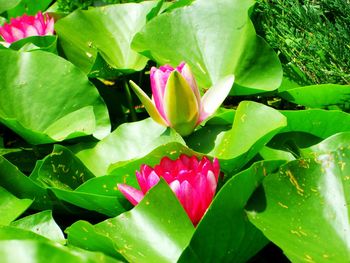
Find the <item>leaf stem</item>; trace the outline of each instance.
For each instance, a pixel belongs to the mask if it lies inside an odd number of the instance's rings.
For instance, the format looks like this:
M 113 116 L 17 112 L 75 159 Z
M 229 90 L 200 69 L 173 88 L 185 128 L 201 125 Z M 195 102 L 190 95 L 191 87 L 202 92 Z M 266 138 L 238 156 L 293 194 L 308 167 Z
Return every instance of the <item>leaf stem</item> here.
M 136 112 L 133 106 L 132 96 L 131 94 L 129 85 L 127 80 L 125 79 L 123 80 L 124 84 L 124 87 L 126 94 L 127 101 L 130 112 L 131 117 L 132 121 L 137 121 L 137 117 Z

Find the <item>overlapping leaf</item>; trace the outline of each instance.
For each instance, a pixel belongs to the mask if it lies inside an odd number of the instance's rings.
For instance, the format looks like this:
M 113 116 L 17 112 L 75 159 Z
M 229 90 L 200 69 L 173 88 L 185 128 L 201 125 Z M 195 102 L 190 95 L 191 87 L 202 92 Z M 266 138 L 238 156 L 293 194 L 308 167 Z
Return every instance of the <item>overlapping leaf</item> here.
M 180 135 L 170 129 L 168 129 L 154 122 L 152 119 L 149 118 L 138 122 L 124 124 L 120 126 L 108 136 L 90 148 L 86 149 L 87 145 L 85 144 L 79 145 L 73 149 L 78 154 L 76 154 L 89 169 L 91 171 L 97 176 L 106 175 L 109 165 L 119 162 L 141 157 L 147 154 L 159 146 L 171 142 L 175 142 L 184 143 Z
M 0 74 L 2 78 L 0 82 L 0 121 L 16 132 L 32 144 L 47 143 L 92 134 L 98 138 L 102 138 L 108 134 L 110 127 L 109 119 L 106 107 L 96 89 L 80 71 L 70 63 L 59 57 L 47 52 L 38 51 L 34 52 L 17 52 L 9 50 L 0 50 Z
M 162 180 L 157 185 L 148 192 L 138 206 L 131 210 L 115 218 L 111 218 L 92 227 L 86 222 L 81 221 L 74 224 L 68 229 L 68 242 L 73 245 L 92 250 L 99 250 L 117 258 L 124 257 L 131 262 L 175 262 L 191 238 L 194 228 L 191 222 L 180 204 L 166 183 Z M 99 245 L 100 241 L 108 245 L 105 246 Z M 101 240 L 96 243 L 95 240 Z
M 310 261 L 315 262 L 347 262 L 350 257 L 350 221 L 348 205 L 350 198 L 350 186 L 349 173 L 350 151 L 348 147 L 331 152 L 317 154 L 312 158 L 300 159 L 289 163 L 282 168 L 279 173 L 268 176 L 263 183 L 263 187 L 252 200 L 248 208 L 248 213 L 250 221 L 263 232 L 265 236 L 282 248 L 285 254 L 294 262 Z
M 328 108 L 337 107 L 345 110 L 350 108 L 350 85 L 325 84 L 319 85 L 313 85 L 309 86 L 292 88 L 278 94 L 283 98 L 296 104 L 302 105 L 307 107 L 316 108 Z
M 92 69 L 98 54 L 99 53 L 106 62 L 113 68 L 127 72 L 142 70 L 146 66 L 147 58 L 130 49 L 130 44 L 134 35 L 145 25 L 148 13 L 157 5 L 156 1 L 146 1 L 142 3 L 135 3 L 112 5 L 97 8 L 93 8 L 87 11 L 79 10 L 60 20 L 55 24 L 55 29 L 62 43 L 62 46 L 67 57 L 71 61 L 85 72 L 89 73 Z M 93 71 L 100 71 L 99 67 Z M 96 72 L 91 72 L 91 74 L 96 74 Z
M 201 87 L 208 88 L 224 77 L 231 74 L 235 74 L 235 84 L 232 94 L 250 94 L 269 91 L 279 88 L 282 78 L 282 71 L 280 63 L 274 51 L 267 45 L 265 41 L 256 35 L 253 25 L 248 16 L 248 9 L 253 5 L 255 1 L 225 0 L 218 1 L 196 0 L 192 5 L 176 9 L 158 16 L 150 21 L 140 33 L 136 35 L 133 41 L 133 48 L 138 51 L 153 58 L 160 64 L 167 64 L 177 65 L 182 61 L 186 61 L 190 65 Z
M 250 196 L 266 175 L 276 170 L 284 161 L 268 161 L 256 163 L 246 170 L 236 175 L 227 182 L 218 193 L 204 217 L 197 227 L 189 245 L 181 256 L 179 262 L 245 262 L 267 244 L 268 240 L 250 223 L 246 219 L 244 208 Z
M 226 125 L 208 125 L 194 133 L 188 140 L 188 144 L 195 150 L 219 158 L 223 169 L 228 171 L 237 170 L 242 167 L 257 154 L 264 145 L 287 124 L 285 117 L 277 111 L 273 109 L 258 103 L 245 101 L 241 103 L 234 114 L 234 120 L 231 128 Z

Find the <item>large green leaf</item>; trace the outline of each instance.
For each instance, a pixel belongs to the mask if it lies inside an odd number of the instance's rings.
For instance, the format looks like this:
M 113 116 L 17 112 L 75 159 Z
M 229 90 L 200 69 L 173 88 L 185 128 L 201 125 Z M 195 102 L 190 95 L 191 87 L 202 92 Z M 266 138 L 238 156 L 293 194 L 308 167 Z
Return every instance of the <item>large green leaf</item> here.
M 269 242 L 246 218 L 244 208 L 249 198 L 265 176 L 276 170 L 284 162 L 278 161 L 263 161 L 253 165 L 248 169 L 239 173 L 229 180 L 220 190 L 202 220 L 197 227 L 190 244 L 183 253 L 179 261 L 180 262 L 245 262 L 255 254 Z
M 35 182 L 43 187 L 54 187 L 62 189 L 74 189 L 86 181 L 95 177 L 82 163 L 71 151 L 64 147 L 59 145 L 55 145 L 52 153 L 47 156 L 42 160 L 38 162 L 30 177 Z
M 141 164 L 146 164 L 152 166 L 159 164 L 160 160 L 165 156 L 172 158 L 177 158 L 180 154 L 184 153 L 188 155 L 202 156 L 177 142 L 173 142 L 160 146 L 145 156 L 140 158 L 136 158 L 131 160 L 118 162 L 109 167 L 107 176 L 100 176 L 89 180 L 74 190 L 64 189 L 50 188 L 57 198 L 74 205 L 112 217 L 117 216 L 131 207 L 130 203 L 125 198 L 117 188 L 117 183 L 124 183 L 138 188 L 135 171 L 140 169 Z
M 250 94 L 269 91 L 279 88 L 282 78 L 282 69 L 277 56 L 264 40 L 256 35 L 253 25 L 248 16 L 248 10 L 255 2 L 251 0 L 224 0 L 216 1 L 198 0 L 188 7 L 178 8 L 169 13 L 165 13 L 156 17 L 150 21 L 142 31 L 135 36 L 132 46 L 136 50 L 151 57 L 161 64 L 169 63 L 174 66 L 183 61 L 189 63 L 200 85 L 206 88 L 210 87 L 225 76 L 235 74 L 235 84 L 232 94 Z
M 20 0 L 22 1 L 17 1 L 16 0 L 17 4 L 7 12 L 9 17 L 14 17 L 21 16 L 24 14 L 30 15 L 34 15 L 38 12 L 41 11 L 45 11 L 52 1 L 53 0 L 42 0 L 33 2 L 32 0 Z
M 69 249 L 63 246 L 58 245 L 53 243 L 31 240 L 5 240 L 0 242 L 0 261 L 3 263 L 11 263 L 15 262 L 28 263 L 32 262 L 41 263 L 52 262 L 87 263 L 95 262 L 104 263 L 116 263 L 120 261 L 108 257 L 101 253 L 94 253 L 78 249 L 71 248 Z
M 304 157 L 313 157 L 318 154 L 320 154 L 332 152 L 342 148 L 348 147 L 350 139 L 350 132 L 341 132 L 329 137 L 321 142 L 304 149 L 300 149 L 301 155 Z
M 321 108 L 338 107 L 342 109 L 350 109 L 350 86 L 348 85 L 324 84 L 319 85 L 313 85 L 309 86 L 292 88 L 278 94 L 283 98 L 294 103 L 313 108 Z
M 348 205 L 350 201 L 350 182 L 349 178 L 350 168 L 350 148 L 343 148 L 333 152 L 324 153 L 309 159 L 301 159 L 290 162 L 277 173 L 266 177 L 263 183 L 263 188 L 258 191 L 248 206 L 248 213 L 250 221 L 263 232 L 266 237 L 283 249 L 284 253 L 294 262 L 348 262 L 350 258 L 350 220 Z
M 240 103 L 234 115 L 234 119 L 231 130 L 225 125 L 210 125 L 206 126 L 188 138 L 188 143 L 190 147 L 199 152 L 202 152 L 220 159 L 220 163 L 224 170 L 230 171 L 238 169 L 242 167 L 255 156 L 266 143 L 280 130 L 287 125 L 286 118 L 279 112 L 267 106 L 258 103 L 246 101 Z
M 12 43 L 11 42 L 10 48 L 16 50 L 25 51 L 29 51 L 42 50 L 54 53 L 56 54 L 57 52 L 57 36 L 53 36 L 49 35 L 47 36 L 33 36 L 21 39 Z
M 124 124 L 120 126 L 108 136 L 91 148 L 87 149 L 85 144 L 78 145 L 74 150 L 77 154 L 77 155 L 89 169 L 91 171 L 97 176 L 105 175 L 110 164 L 122 161 L 126 161 L 135 158 L 141 157 L 147 154 L 159 146 L 171 142 L 177 142 L 184 143 L 180 135 L 179 135 L 172 130 L 155 123 L 152 119 L 149 118 L 138 122 Z
M 342 132 L 350 131 L 350 114 L 341 111 L 335 110 L 330 110 L 313 109 L 309 110 L 289 111 L 280 111 L 287 119 L 288 125 L 280 133 L 295 132 L 305 132 L 324 139 L 328 137 L 337 133 Z
M 0 83 L 0 121 L 23 137 L 32 144 L 47 143 L 91 134 L 100 139 L 108 134 L 110 129 L 109 117 L 106 107 L 94 86 L 88 80 L 84 74 L 70 63 L 63 59 L 50 53 L 41 51 L 29 52 L 17 52 L 9 50 L 0 50 L 0 73 L 2 77 Z
M 52 211 L 46 210 L 47 211 L 40 212 L 36 214 L 30 215 L 18 220 L 11 223 L 11 226 L 22 229 L 28 230 L 45 237 L 53 241 L 58 242 L 64 244 L 65 242 L 65 238 L 61 230 L 54 220 L 52 216 Z
M 6 189 L 20 198 L 35 199 L 31 207 L 38 209 L 48 209 L 52 207 L 51 201 L 50 200 L 45 189 L 41 187 L 28 177 L 21 172 L 17 167 L 4 158 L 5 157 L 0 156 L 0 185 Z
M 102 58 L 112 67 L 127 72 L 142 70 L 146 66 L 147 58 L 130 49 L 130 44 L 134 35 L 145 25 L 147 14 L 155 7 L 157 2 L 153 1 L 148 1 L 141 3 L 135 3 L 111 5 L 97 8 L 92 8 L 86 11 L 82 10 L 76 11 L 64 18 L 58 21 L 55 25 L 55 29 L 61 41 L 63 49 L 68 59 L 87 73 L 91 71 L 99 51 Z
M 0 225 L 7 225 L 17 218 L 19 216 L 31 205 L 33 201 L 29 199 L 18 199 L 17 197 L 13 195 L 5 189 L 1 187 L 0 188 L 0 215 L 1 213 L 0 220 Z
M 0 13 L 4 13 L 3 12 L 8 10 L 16 6 L 21 0 L 0 0 Z
M 162 179 L 158 184 L 147 193 L 142 201 L 133 209 L 115 218 L 111 218 L 92 227 L 86 227 L 86 223 L 81 221 L 74 224 L 68 229 L 68 242 L 76 246 L 92 250 L 99 250 L 107 254 L 111 254 L 118 258 L 121 253 L 129 262 L 175 262 L 189 241 L 194 231 L 194 227 L 177 199 L 168 186 Z M 108 245 L 105 247 L 95 242 L 95 238 Z M 113 252 L 112 245 L 116 248 Z

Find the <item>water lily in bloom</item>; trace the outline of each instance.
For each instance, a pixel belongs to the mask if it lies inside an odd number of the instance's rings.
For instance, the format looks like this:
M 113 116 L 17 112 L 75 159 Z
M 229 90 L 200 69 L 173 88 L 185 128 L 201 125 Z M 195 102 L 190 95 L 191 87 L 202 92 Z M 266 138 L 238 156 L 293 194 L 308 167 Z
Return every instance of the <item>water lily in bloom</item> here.
M 10 23 L 6 23 L 2 26 L 0 26 L 0 35 L 4 40 L 7 45 L 24 38 L 32 36 L 38 36 L 53 35 L 54 31 L 54 19 L 49 17 L 48 14 L 43 14 L 40 12 L 33 16 L 29 16 L 25 14 L 23 16 L 15 18 L 11 18 Z
M 215 157 L 212 163 L 206 156 L 199 160 L 194 156 L 190 157 L 186 155 L 181 155 L 178 159 L 172 160 L 167 157 L 162 158 L 159 165 L 152 168 L 147 165 L 142 165 L 139 171 L 136 172 L 137 181 L 140 186 L 141 190 L 136 189 L 126 184 L 118 184 L 118 188 L 123 194 L 133 205 L 137 205 L 142 200 L 144 196 L 151 188 L 157 184 L 160 178 L 164 178 L 181 203 L 192 222 L 196 226 L 208 208 L 215 194 L 220 170 L 219 162 Z
M 234 75 L 229 75 L 219 81 L 212 87 L 201 97 L 196 81 L 190 69 L 189 64 L 182 63 L 175 68 L 169 65 L 165 65 L 158 68 L 152 67 L 150 73 L 151 87 L 153 96 L 151 100 L 143 90 L 131 81 L 131 86 L 145 107 L 151 117 L 160 124 L 174 128 L 179 133 L 184 136 L 189 135 L 195 128 L 198 125 L 214 113 L 222 103 L 229 93 L 234 81 Z

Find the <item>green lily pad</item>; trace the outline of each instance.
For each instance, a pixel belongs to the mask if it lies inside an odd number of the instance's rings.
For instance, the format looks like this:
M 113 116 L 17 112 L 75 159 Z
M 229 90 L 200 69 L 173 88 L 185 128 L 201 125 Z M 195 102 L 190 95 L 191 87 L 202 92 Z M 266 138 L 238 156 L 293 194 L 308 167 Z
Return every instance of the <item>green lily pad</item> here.
M 0 225 L 7 225 L 9 224 L 24 212 L 31 205 L 33 201 L 29 199 L 19 199 L 15 196 L 13 195 L 5 189 L 1 187 L 0 188 L 0 211 L 1 215 L 0 220 Z
M 177 199 L 165 181 L 161 180 L 158 184 L 147 193 L 144 198 L 135 208 L 128 212 L 124 213 L 117 217 L 109 219 L 98 224 L 93 227 L 83 228 L 87 224 L 81 221 L 74 224 L 67 229 L 68 235 L 68 242 L 73 245 L 87 249 L 93 250 L 97 250 L 114 255 L 117 259 L 121 255 L 131 262 L 175 262 L 189 241 L 194 231 L 194 227 Z M 100 245 L 94 240 L 100 240 L 109 245 L 105 247 Z M 112 243 L 115 248 L 113 252 Z
M 32 144 L 48 143 L 92 134 L 99 139 L 109 134 L 110 126 L 107 109 L 97 91 L 82 72 L 65 60 L 50 53 L 41 51 L 29 52 L 17 52 L 9 50 L 0 50 L 0 74 L 3 78 L 0 82 L 0 121 L 20 135 Z
M 38 162 L 31 175 L 30 174 L 30 179 L 31 179 L 41 186 L 45 188 L 50 187 L 54 187 L 62 189 L 66 189 L 71 190 L 76 188 L 83 183 L 88 180 L 95 177 L 83 164 L 71 151 L 64 147 L 59 145 L 55 145 L 52 153 L 47 156 L 42 160 Z
M 324 139 L 337 133 L 342 132 L 350 131 L 350 114 L 341 111 L 335 110 L 309 109 L 311 110 L 287 111 L 280 111 L 287 119 L 288 125 L 279 133 L 296 132 L 302 132 L 311 134 L 320 138 Z
M 33 37 L 28 37 L 17 41 L 12 43 L 11 42 L 10 48 L 15 50 L 26 51 L 30 51 L 41 50 L 51 52 L 56 54 L 57 52 L 57 36 L 31 36 Z
M 219 2 L 203 0 L 196 0 L 189 6 L 174 9 L 169 13 L 164 13 L 151 20 L 140 33 L 135 36 L 132 45 L 134 49 L 152 58 L 160 64 L 170 64 L 175 66 L 184 61 L 189 64 L 201 87 L 208 88 L 227 75 L 234 74 L 236 84 L 230 94 L 240 95 L 271 91 L 278 88 L 282 80 L 282 68 L 277 56 L 264 40 L 256 35 L 253 25 L 248 15 L 248 10 L 253 5 L 255 1 L 224 0 Z
M 226 125 L 214 126 L 216 125 L 209 125 L 199 130 L 189 137 L 187 142 L 190 147 L 196 151 L 204 153 L 219 158 L 222 168 L 226 171 L 236 171 L 241 168 L 254 157 L 267 142 L 284 127 L 287 125 L 286 118 L 279 112 L 267 106 L 258 103 L 247 101 L 240 103 L 234 115 L 234 120 L 231 128 Z
M 14 8 L 8 9 L 7 8 L 8 17 L 14 17 L 21 16 L 24 14 L 30 15 L 34 15 L 40 11 L 45 11 L 52 1 L 53 0 L 47 0 L 35 1 L 33 4 L 33 1 L 29 0 L 19 0 L 21 1 L 16 1 L 17 5 L 11 6 Z
M 86 144 L 82 144 L 72 148 L 75 153 L 95 176 L 106 175 L 109 165 L 119 162 L 141 157 L 147 154 L 159 146 L 171 142 L 175 142 L 184 143 L 182 137 L 172 130 L 155 123 L 152 119 L 148 118 L 148 119 L 132 123 L 126 123 L 118 127 L 118 128 L 105 138 L 92 147 L 88 148 Z
M 0 0 L 0 13 L 4 13 L 3 12 L 8 10 L 16 6 L 21 0 Z
M 59 227 L 54 220 L 52 216 L 52 211 L 46 210 L 20 219 L 9 224 L 14 227 L 31 231 L 37 234 L 45 237 L 53 241 L 63 244 L 65 243 L 65 238 L 62 231 Z
M 254 164 L 249 168 L 239 173 L 232 178 L 220 189 L 209 208 L 197 227 L 189 245 L 182 254 L 179 262 L 245 262 L 254 255 L 269 242 L 262 234 L 259 230 L 254 227 L 246 218 L 244 208 L 250 197 L 265 176 L 275 171 L 284 161 L 263 161 Z
M 167 156 L 170 158 L 177 158 L 180 154 L 184 153 L 188 155 L 192 155 L 201 156 L 201 154 L 194 152 L 182 144 L 175 142 L 160 146 L 145 156 L 140 158 L 130 159 L 132 160 L 118 162 L 110 166 L 108 170 L 108 175 L 104 176 L 100 176 L 89 180 L 81 185 L 73 191 L 68 189 L 49 188 L 52 191 L 58 199 L 79 207 L 112 217 L 116 216 L 130 209 L 131 205 L 120 192 L 117 187 L 117 183 L 124 183 L 138 188 L 135 171 L 140 169 L 141 164 L 147 164 L 151 166 L 158 165 L 162 157 Z
M 279 93 L 281 97 L 291 102 L 308 107 L 315 108 L 326 108 L 337 107 L 344 110 L 350 110 L 350 85 L 324 84 L 319 85 L 314 85 L 289 89 L 286 91 Z
M 85 263 L 95 262 L 106 263 L 114 263 L 121 262 L 106 256 L 101 253 L 94 253 L 78 249 L 69 248 L 52 243 L 45 242 L 32 240 L 6 240 L 4 241 L 0 241 L 0 261 L 4 263 L 12 263 L 15 257 L 17 262 L 31 262 L 44 263 L 49 261 L 52 262 Z
M 0 156 L 0 186 L 3 187 L 20 198 L 25 199 L 33 199 L 34 201 L 31 208 L 40 209 L 48 209 L 52 208 L 52 204 L 49 198 L 45 189 L 41 187 L 28 177 L 21 172 L 18 168 L 7 160 L 2 156 Z
M 147 16 L 152 9 L 157 6 L 157 1 L 147 1 L 140 3 L 134 3 L 110 5 L 86 10 L 79 10 L 58 21 L 55 25 L 55 29 L 61 42 L 65 54 L 69 60 L 80 68 L 87 74 L 93 68 L 98 52 L 102 57 L 112 68 L 120 70 L 126 73 L 142 70 L 145 66 L 148 59 L 134 51 L 130 47 L 133 36 L 146 24 Z M 94 70 L 91 74 L 96 74 L 96 66 Z
M 249 219 L 254 225 L 262 231 L 267 238 L 279 246 L 292 262 L 348 262 L 350 257 L 350 225 L 348 205 L 350 201 L 350 182 L 349 178 L 350 168 L 350 151 L 348 147 L 331 152 L 320 154 L 312 158 L 299 159 L 291 162 L 282 167 L 278 173 L 267 176 L 263 183 L 263 187 L 254 195 L 247 208 Z

